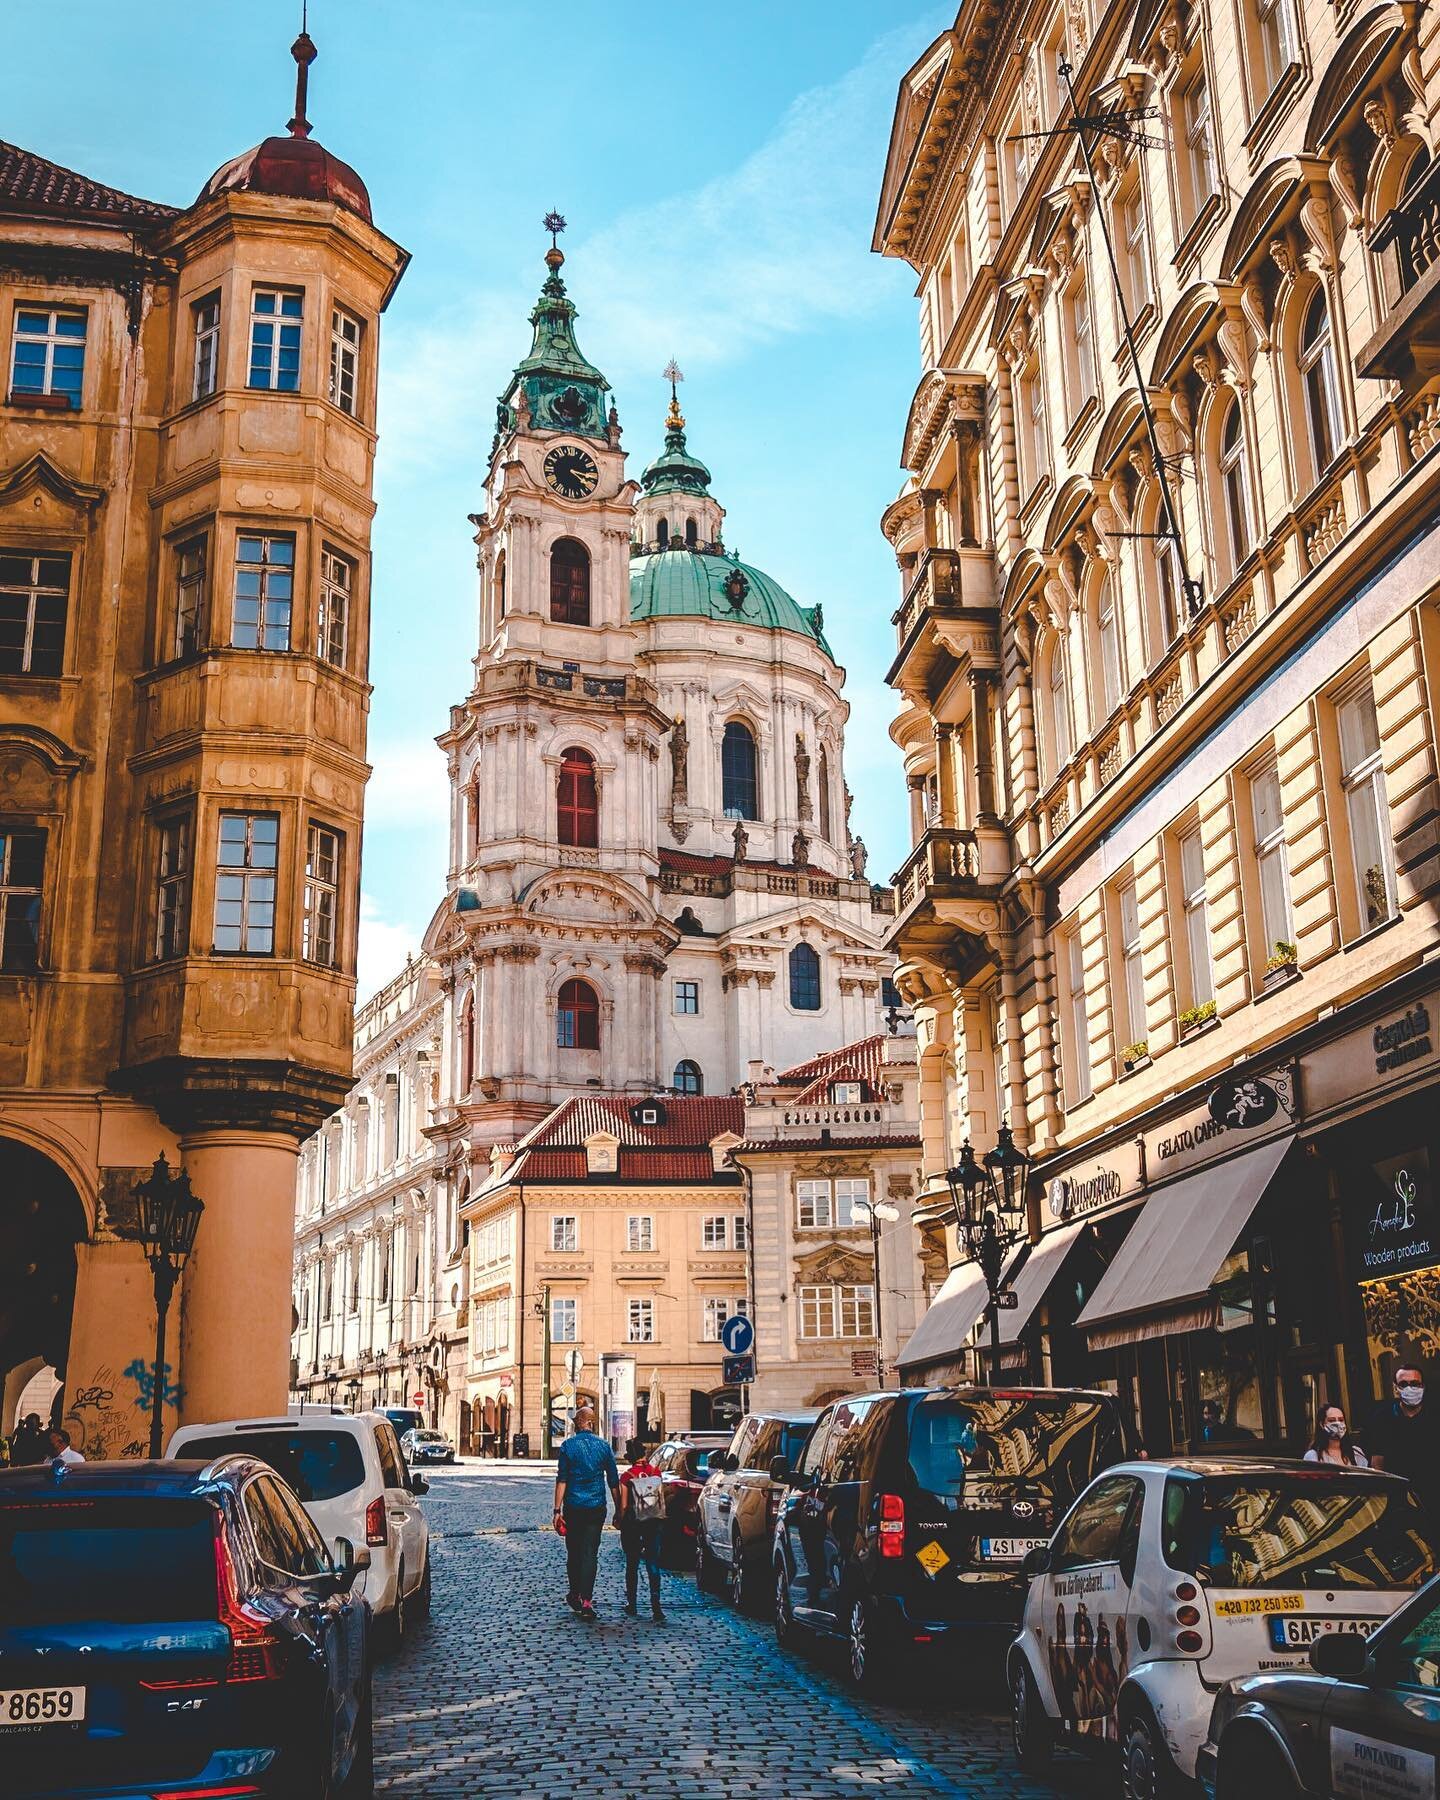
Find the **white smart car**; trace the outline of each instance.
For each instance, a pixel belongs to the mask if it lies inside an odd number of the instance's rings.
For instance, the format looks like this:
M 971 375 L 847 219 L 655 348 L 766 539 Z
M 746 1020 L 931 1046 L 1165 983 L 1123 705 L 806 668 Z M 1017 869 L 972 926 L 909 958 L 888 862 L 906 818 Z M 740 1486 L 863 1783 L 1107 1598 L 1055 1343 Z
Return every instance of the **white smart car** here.
M 427 1523 L 419 1500 L 427 1487 L 424 1477 L 409 1473 L 391 1422 L 382 1412 L 345 1413 L 312 1407 L 301 1414 L 181 1426 L 170 1439 L 166 1456 L 210 1459 L 233 1453 L 261 1458 L 285 1478 L 332 1549 L 339 1537 L 369 1548 L 372 1563 L 362 1579 L 381 1641 L 397 1648 L 411 1619 L 428 1614 L 431 1588 Z
M 1257 1459 L 1205 1457 L 1120 1464 L 1093 1481 L 1063 1520 L 1047 1548 L 1029 1553 L 1024 1566 L 1030 1580 L 1020 1633 L 1011 1646 L 1007 1666 L 1016 1754 L 1028 1773 L 1042 1769 L 1057 1738 L 1119 1752 L 1124 1794 L 1151 1800 L 1194 1778 L 1216 1691 L 1228 1679 L 1258 1671 L 1303 1666 L 1314 1638 L 1333 1631 L 1370 1632 L 1440 1566 L 1440 1555 L 1424 1514 L 1402 1479 L 1373 1472 Z

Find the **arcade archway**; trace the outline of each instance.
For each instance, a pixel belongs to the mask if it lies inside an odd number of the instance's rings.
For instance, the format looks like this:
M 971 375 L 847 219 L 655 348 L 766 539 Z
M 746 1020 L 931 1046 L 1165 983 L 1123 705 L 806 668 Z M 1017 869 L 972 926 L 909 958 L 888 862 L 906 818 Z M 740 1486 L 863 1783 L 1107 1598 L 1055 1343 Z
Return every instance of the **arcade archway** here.
M 3 1379 L 4 1428 L 9 1429 L 21 1393 L 36 1371 L 50 1365 L 63 1382 L 69 1350 L 77 1271 L 76 1246 L 87 1238 L 88 1228 L 83 1204 L 68 1176 L 38 1149 L 0 1136 L 0 1375 Z

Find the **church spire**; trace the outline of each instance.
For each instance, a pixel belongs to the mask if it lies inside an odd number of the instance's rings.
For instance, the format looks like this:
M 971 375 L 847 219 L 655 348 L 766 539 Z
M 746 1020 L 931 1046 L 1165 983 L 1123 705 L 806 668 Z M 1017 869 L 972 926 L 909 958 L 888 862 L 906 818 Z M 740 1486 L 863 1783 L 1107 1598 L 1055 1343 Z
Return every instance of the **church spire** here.
M 519 426 L 533 430 L 562 432 L 609 441 L 611 431 L 619 429 L 607 413 L 606 398 L 611 389 L 603 374 L 581 354 L 572 326 L 577 312 L 560 273 L 566 259 L 557 242 L 567 220 L 555 210 L 542 221 L 552 240 L 544 258 L 547 275 L 530 318 L 534 335 L 529 355 L 517 365 L 510 385 L 498 404 L 497 430 L 501 435 Z
M 685 378 L 673 357 L 661 374 L 669 382 L 671 397 L 665 421 L 665 449 L 645 470 L 641 478 L 642 487 L 646 494 L 682 493 L 694 495 L 708 495 L 711 476 L 707 467 L 688 452 L 686 440 L 686 421 L 678 403 L 678 384 Z
M 308 5 L 302 7 L 302 28 L 291 48 L 291 53 L 297 66 L 295 112 L 287 127 L 292 136 L 303 139 L 309 137 L 312 127 L 306 115 L 308 92 L 308 68 L 318 57 L 318 51 L 308 32 Z

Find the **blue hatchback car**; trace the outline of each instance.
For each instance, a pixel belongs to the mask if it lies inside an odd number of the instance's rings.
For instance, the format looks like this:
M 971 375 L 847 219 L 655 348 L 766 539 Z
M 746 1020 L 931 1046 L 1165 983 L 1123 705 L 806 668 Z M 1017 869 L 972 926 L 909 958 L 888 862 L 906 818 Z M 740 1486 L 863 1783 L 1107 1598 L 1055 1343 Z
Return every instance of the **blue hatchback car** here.
M 230 1455 L 211 1462 L 114 1462 L 0 1472 L 0 1786 L 8 1800 L 200 1800 L 206 1796 L 284 1796 L 302 1800 L 369 1800 L 373 1792 L 368 1608 L 353 1583 L 367 1556 L 343 1546 L 338 1566 L 292 1492 L 266 1463 Z

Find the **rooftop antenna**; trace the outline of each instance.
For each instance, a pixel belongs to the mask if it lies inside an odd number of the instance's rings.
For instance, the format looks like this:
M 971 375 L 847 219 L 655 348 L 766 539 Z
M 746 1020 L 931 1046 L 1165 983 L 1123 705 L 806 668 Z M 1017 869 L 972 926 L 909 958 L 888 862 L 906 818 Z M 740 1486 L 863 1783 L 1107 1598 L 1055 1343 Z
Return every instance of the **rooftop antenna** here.
M 292 135 L 302 139 L 309 137 L 312 127 L 306 115 L 308 87 L 308 68 L 318 55 L 317 48 L 308 34 L 308 0 L 302 0 L 302 28 L 291 48 L 291 53 L 297 65 L 295 114 L 289 122 L 288 128 Z
M 1124 340 L 1132 367 L 1160 492 L 1160 509 L 1155 532 L 1118 534 L 1167 541 L 1173 546 L 1186 605 L 1192 617 L 1198 614 L 1203 602 L 1203 585 L 1191 576 L 1166 470 L 1178 467 L 1178 458 L 1167 458 L 1161 450 L 1153 407 L 1142 366 L 1106 209 L 1101 201 L 1093 154 L 1095 140 L 1105 135 L 1141 149 L 1163 147 L 1160 140 L 1137 129 L 1137 121 L 1157 116 L 1155 107 L 1120 107 L 1082 114 L 1075 94 L 1072 63 L 1062 56 L 1056 66 L 1070 105 L 1070 116 L 1050 131 L 1016 134 L 1020 137 L 1048 139 L 1062 132 L 1073 134 L 1080 148 L 1095 205 L 1116 297 Z

